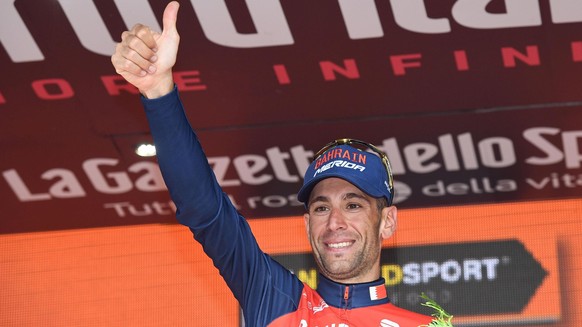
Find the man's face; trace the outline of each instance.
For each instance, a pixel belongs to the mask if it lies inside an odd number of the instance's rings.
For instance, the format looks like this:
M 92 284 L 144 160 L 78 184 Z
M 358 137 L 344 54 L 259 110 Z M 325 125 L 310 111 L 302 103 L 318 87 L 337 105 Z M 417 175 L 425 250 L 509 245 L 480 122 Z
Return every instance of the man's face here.
M 369 196 L 347 181 L 337 178 L 328 178 L 319 182 L 313 189 L 310 195 L 308 212 L 304 216 L 308 235 L 316 260 L 322 274 L 331 279 L 339 282 L 350 283 L 369 282 L 377 279 L 380 274 L 380 266 L 379 261 L 382 239 L 390 237 L 396 225 L 396 207 L 385 208 L 379 213 L 375 198 Z

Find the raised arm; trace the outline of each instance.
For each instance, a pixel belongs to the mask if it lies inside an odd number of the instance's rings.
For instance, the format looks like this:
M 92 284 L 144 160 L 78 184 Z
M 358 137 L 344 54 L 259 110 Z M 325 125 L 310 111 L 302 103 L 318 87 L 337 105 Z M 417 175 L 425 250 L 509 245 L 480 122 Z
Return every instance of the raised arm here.
M 301 282 L 260 250 L 247 222 L 237 211 L 219 185 L 209 164 L 196 135 L 189 123 L 172 78 L 172 68 L 175 63 L 179 42 L 176 23 L 179 4 L 173 0 L 166 8 L 163 15 L 163 30 L 161 34 L 139 24 L 122 34 L 122 39 L 111 58 L 116 71 L 130 83 L 137 87 L 143 96 L 142 100 L 156 147 L 158 162 L 173 201 L 177 206 L 177 220 L 191 229 L 197 241 L 201 243 L 206 253 L 212 260 L 245 311 L 247 326 L 263 326 L 282 314 L 295 310 L 303 287 Z
M 209 221 L 214 220 L 220 210 L 226 211 L 229 206 L 223 203 L 225 196 L 217 182 L 195 133 L 190 126 L 177 92 L 174 88 L 172 69 L 176 61 L 179 43 L 179 36 L 176 26 L 179 3 L 173 0 L 166 7 L 163 14 L 163 31 L 159 33 L 144 25 L 137 24 L 131 30 L 122 33 L 122 41 L 117 45 L 111 60 L 117 72 L 137 88 L 143 96 L 142 100 L 156 147 L 158 160 L 164 178 L 177 209 L 177 217 L 180 222 L 201 233 L 198 226 L 209 226 Z M 225 230 L 214 236 L 215 240 L 228 236 Z

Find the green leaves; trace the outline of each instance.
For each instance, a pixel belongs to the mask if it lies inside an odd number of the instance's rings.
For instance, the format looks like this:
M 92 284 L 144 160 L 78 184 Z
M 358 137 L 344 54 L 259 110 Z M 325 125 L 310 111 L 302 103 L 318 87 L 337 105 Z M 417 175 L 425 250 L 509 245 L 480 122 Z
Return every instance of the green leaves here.
M 435 311 L 432 315 L 434 317 L 431 323 L 427 325 L 423 325 L 418 327 L 453 327 L 451 320 L 452 320 L 453 316 L 445 311 L 442 307 L 433 300 L 429 298 L 426 294 L 422 293 L 420 297 L 427 301 L 421 305 L 431 308 Z

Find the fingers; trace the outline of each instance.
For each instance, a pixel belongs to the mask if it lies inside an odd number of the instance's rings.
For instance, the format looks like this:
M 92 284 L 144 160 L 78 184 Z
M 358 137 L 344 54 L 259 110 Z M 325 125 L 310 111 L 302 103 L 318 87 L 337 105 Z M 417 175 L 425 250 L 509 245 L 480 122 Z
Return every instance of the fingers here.
M 118 73 L 127 72 L 140 76 L 155 72 L 156 67 L 152 64 L 157 61 L 156 48 L 155 33 L 146 26 L 139 24 L 133 27 L 131 31 L 122 32 L 122 41 L 117 44 L 115 52 L 111 59 L 114 66 Z
M 144 46 L 154 51 L 156 50 L 156 37 L 158 34 L 150 29 L 149 27 L 141 24 L 136 24 L 132 29 L 127 35 L 130 36 L 134 36 L 138 38 L 136 39 L 132 38 L 128 41 L 132 42 L 136 42 L 135 45 Z M 123 33 L 122 38 L 123 40 Z
M 138 56 L 133 52 L 134 59 L 131 59 L 132 55 L 120 42 L 116 48 L 116 52 L 111 58 L 112 63 L 115 68 L 117 73 L 122 74 L 126 72 L 138 76 L 144 76 L 147 74 L 146 70 L 150 70 L 149 66 L 153 66 L 146 60 Z M 142 62 L 139 64 L 135 63 L 137 62 Z

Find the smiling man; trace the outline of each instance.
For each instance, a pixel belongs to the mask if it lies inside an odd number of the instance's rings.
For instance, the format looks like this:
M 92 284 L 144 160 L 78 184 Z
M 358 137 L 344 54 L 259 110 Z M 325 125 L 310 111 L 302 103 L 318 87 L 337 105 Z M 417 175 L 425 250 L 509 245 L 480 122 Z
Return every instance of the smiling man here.
M 312 192 L 310 199 L 309 212 L 305 216 L 307 233 L 311 243 L 315 257 L 321 272 L 329 278 L 347 283 L 358 283 L 376 279 L 379 275 L 379 257 L 381 245 L 381 241 L 377 234 L 379 230 L 382 234 L 391 235 L 395 222 L 395 216 L 386 214 L 382 220 L 376 204 L 376 199 L 372 198 L 348 182 L 340 178 L 329 178 L 318 183 Z
M 430 323 L 431 317 L 417 314 L 394 306 L 387 297 L 384 279 L 380 277 L 380 256 L 382 240 L 389 238 L 396 228 L 397 210 L 391 205 L 393 196 L 392 178 L 387 157 L 372 145 L 360 141 L 343 139 L 332 142 L 316 154 L 305 175 L 304 184 L 297 197 L 308 209 L 304 217 L 307 232 L 321 275 L 316 291 L 310 287 L 260 249 L 244 217 L 240 215 L 218 183 L 199 142 L 187 119 L 172 77 L 172 68 L 175 64 L 179 41 L 176 23 L 179 4 L 171 1 L 164 12 L 162 34 L 155 32 L 146 26 L 138 25 L 122 34 L 122 39 L 111 59 L 116 71 L 141 91 L 142 100 L 156 147 L 159 165 L 173 201 L 177 208 L 176 215 L 179 222 L 189 227 L 217 268 L 243 309 L 246 326 L 252 327 L 265 326 L 333 326 L 337 327 L 362 326 L 416 327 Z M 373 152 L 360 150 L 361 146 Z
M 304 216 L 307 231 L 313 250 L 315 258 L 322 274 L 334 280 L 346 283 L 360 283 L 377 279 L 380 275 L 380 256 L 382 240 L 390 237 L 396 228 L 397 214 L 396 207 L 390 206 L 393 196 L 392 177 L 387 156 L 374 146 L 361 141 L 346 139 L 339 139 L 327 145 L 315 155 L 315 159 L 306 172 L 303 186 L 298 194 L 298 199 L 306 204 L 307 212 Z M 381 157 L 353 146 L 369 148 Z

